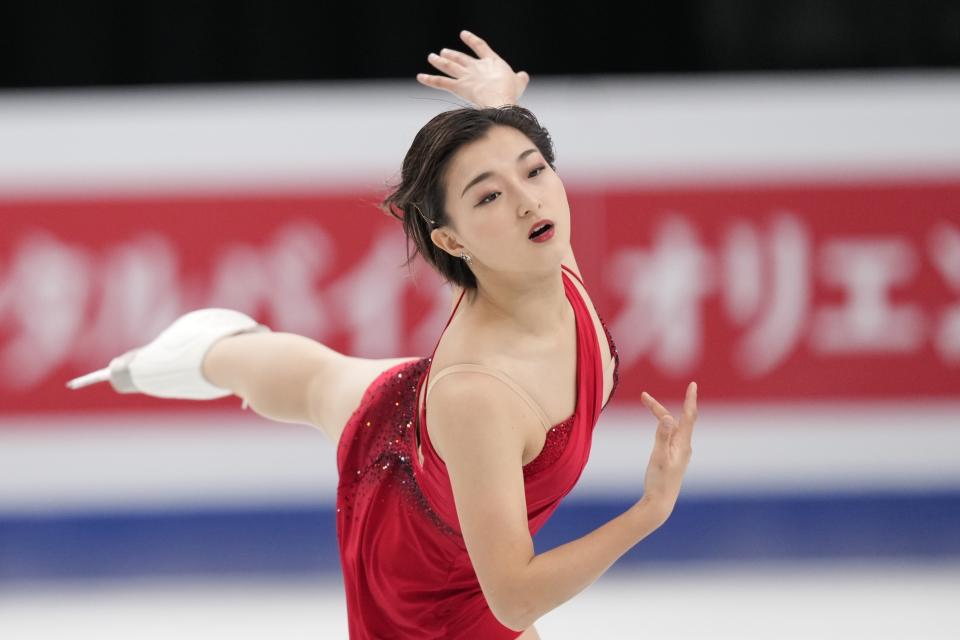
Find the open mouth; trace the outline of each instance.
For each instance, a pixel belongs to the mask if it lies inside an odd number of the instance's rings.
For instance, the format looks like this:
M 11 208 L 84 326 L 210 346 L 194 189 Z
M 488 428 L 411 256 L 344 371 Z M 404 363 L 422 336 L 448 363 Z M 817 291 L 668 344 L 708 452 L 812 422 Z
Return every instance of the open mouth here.
M 545 234 L 553 229 L 553 225 L 550 223 L 545 223 L 535 229 L 529 236 L 530 239 L 534 239 Z

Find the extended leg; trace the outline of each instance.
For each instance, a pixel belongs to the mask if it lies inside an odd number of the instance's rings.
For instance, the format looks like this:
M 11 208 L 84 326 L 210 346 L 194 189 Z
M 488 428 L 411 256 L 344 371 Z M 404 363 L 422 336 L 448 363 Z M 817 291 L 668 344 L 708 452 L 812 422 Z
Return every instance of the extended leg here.
M 409 357 L 378 359 L 369 359 L 347 356 L 342 356 L 335 364 L 326 389 L 320 387 L 315 391 L 316 415 L 321 427 L 336 446 L 348 419 L 358 407 L 367 388 L 383 371 L 405 362 L 419 359 L 419 357 Z

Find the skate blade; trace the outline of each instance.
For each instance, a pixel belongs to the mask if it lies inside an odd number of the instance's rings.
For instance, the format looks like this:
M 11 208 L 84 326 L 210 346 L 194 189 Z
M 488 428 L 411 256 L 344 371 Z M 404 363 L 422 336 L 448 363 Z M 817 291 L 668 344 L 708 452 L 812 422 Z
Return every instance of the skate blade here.
M 101 382 L 109 381 L 110 377 L 110 373 L 109 368 L 105 368 L 78 377 L 71 380 L 66 383 L 66 386 L 71 389 L 76 389 Z

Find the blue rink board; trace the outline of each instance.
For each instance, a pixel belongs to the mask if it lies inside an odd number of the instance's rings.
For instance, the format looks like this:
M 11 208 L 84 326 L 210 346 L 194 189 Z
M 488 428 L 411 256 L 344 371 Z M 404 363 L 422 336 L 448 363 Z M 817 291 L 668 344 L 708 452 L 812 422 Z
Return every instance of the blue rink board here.
M 0 584 L 15 580 L 151 576 L 188 576 L 257 574 L 306 575 L 339 571 L 334 507 L 285 508 L 1 517 L 0 522 Z M 656 562 L 762 561 L 843 558 L 878 559 L 960 557 L 960 489 L 937 493 L 909 494 L 846 494 L 779 496 L 682 497 L 669 521 L 617 561 L 616 569 Z M 582 536 L 625 510 L 633 501 L 571 499 L 564 503 L 534 539 L 538 553 Z

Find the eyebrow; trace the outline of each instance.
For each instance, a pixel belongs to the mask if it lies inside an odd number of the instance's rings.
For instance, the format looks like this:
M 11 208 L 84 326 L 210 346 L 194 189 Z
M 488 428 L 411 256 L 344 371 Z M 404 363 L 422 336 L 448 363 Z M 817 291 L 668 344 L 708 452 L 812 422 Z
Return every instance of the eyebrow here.
M 485 171 L 474 178 L 468 183 L 461 194 L 461 199 L 465 195 L 466 191 L 476 184 L 492 176 L 494 172 L 490 171 Z M 530 148 L 521 153 L 516 160 L 521 161 L 530 154 L 538 151 L 538 148 Z

